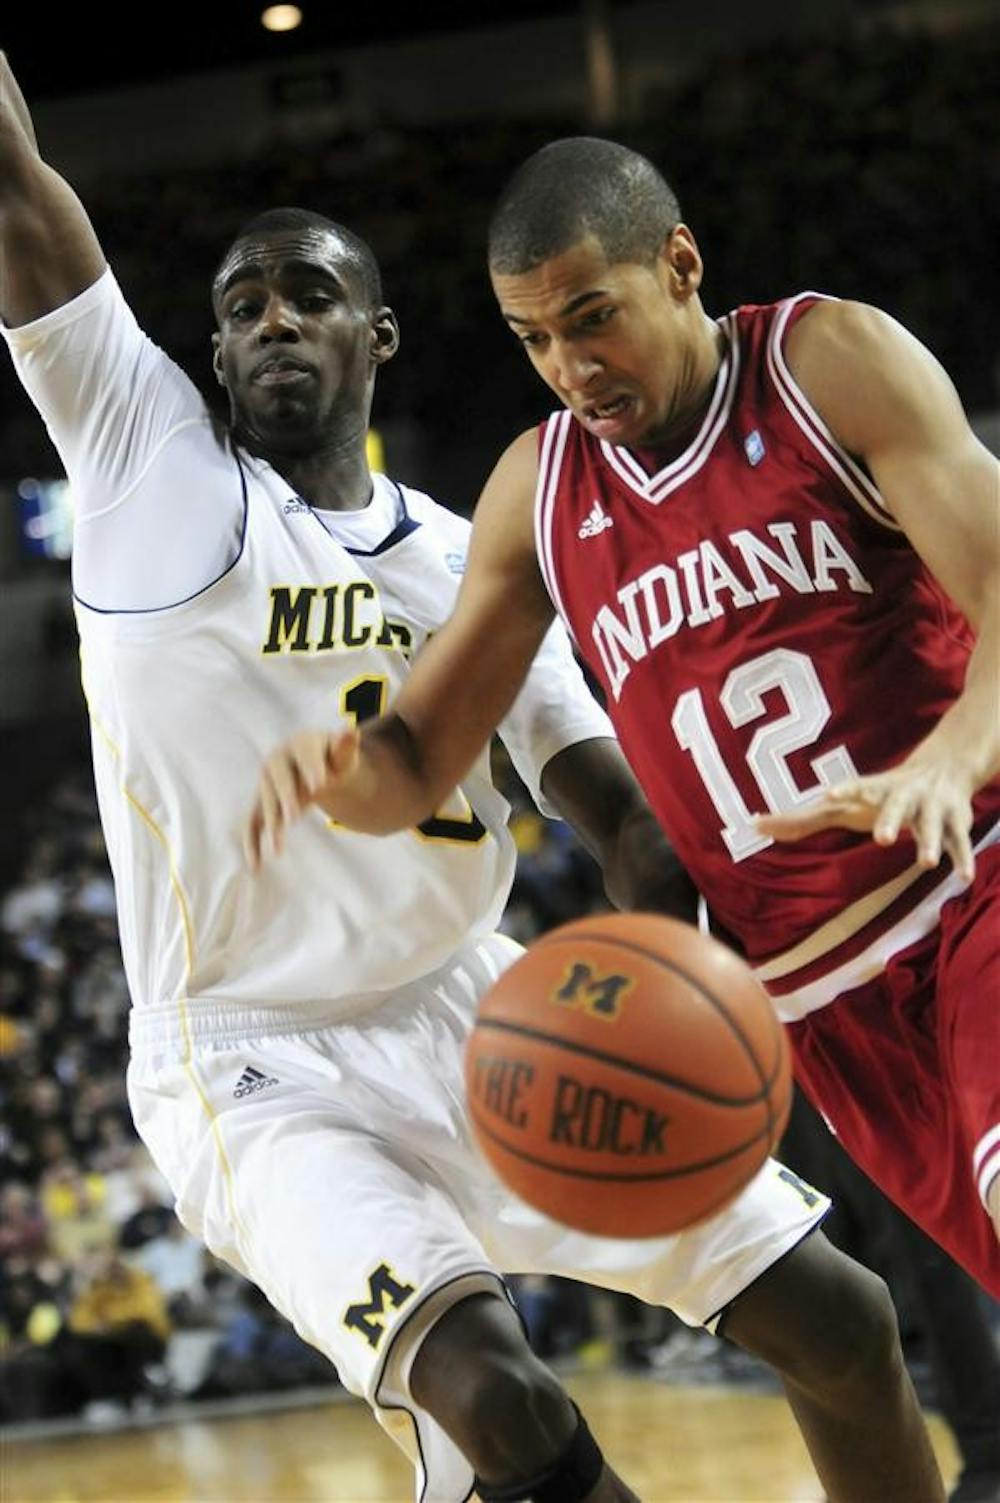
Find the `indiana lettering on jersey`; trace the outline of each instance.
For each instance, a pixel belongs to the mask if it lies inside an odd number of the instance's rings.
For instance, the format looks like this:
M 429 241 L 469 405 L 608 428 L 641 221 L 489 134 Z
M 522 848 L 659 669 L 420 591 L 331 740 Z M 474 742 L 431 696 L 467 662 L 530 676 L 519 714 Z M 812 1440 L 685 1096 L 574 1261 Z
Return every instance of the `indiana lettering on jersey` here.
M 870 594 L 873 588 L 828 522 L 815 518 L 807 527 L 788 520 L 767 524 L 768 541 L 743 528 L 728 535 L 726 548 L 706 540 L 669 563 L 659 562 L 618 590 L 616 602 L 599 607 L 591 631 L 614 698 L 617 702 L 633 665 L 684 628 L 699 628 L 731 611 L 743 611 L 785 593 L 809 594 L 846 590 Z
M 322 652 L 378 646 L 399 651 L 408 656 L 412 647 L 412 632 L 405 623 L 390 620 L 383 615 L 375 586 L 366 578 L 323 586 L 305 585 L 275 585 L 270 588 L 270 611 L 261 649 L 262 654 Z

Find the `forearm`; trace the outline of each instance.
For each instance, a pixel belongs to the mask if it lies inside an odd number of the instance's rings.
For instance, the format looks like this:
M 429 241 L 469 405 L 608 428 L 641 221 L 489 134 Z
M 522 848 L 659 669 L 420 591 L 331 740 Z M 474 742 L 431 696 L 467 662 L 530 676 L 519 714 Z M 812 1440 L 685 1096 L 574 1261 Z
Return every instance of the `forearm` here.
M 698 894 L 694 884 L 651 813 L 646 809 L 640 809 L 623 819 L 615 843 L 607 852 L 604 864 L 604 885 L 608 898 L 617 908 L 660 913 L 690 923 L 697 923 Z
M 16 143 L 21 150 L 25 142 L 36 155 L 38 148 L 32 120 L 25 100 L 4 53 L 0 52 L 0 138 L 6 147 L 8 142 Z
M 390 713 L 362 727 L 357 760 L 349 774 L 336 779 L 316 797 L 316 802 L 331 819 L 358 832 L 383 835 L 414 826 L 430 816 L 451 789 L 440 787 L 425 766 L 417 740 L 404 720 L 398 714 Z

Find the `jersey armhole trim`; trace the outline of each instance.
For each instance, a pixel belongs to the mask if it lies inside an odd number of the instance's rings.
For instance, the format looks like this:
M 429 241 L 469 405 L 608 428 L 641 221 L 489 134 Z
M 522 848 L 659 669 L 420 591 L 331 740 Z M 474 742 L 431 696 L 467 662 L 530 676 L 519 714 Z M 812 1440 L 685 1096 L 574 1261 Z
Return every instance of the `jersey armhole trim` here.
M 534 522 L 536 549 L 540 571 L 553 606 L 572 635 L 572 629 L 560 592 L 554 558 L 552 535 L 555 502 L 564 454 L 569 435 L 572 417 L 567 409 L 554 414 L 544 424 L 540 448 L 538 476 L 535 495 Z
M 807 298 L 826 301 L 835 301 L 830 295 L 813 292 L 803 292 L 787 300 L 773 324 L 767 343 L 767 367 L 776 391 L 795 422 L 862 510 L 887 529 L 899 533 L 904 532 L 886 507 L 877 487 L 853 457 L 843 448 L 819 414 L 812 406 L 790 372 L 784 354 L 784 338 L 790 318 L 797 305 Z

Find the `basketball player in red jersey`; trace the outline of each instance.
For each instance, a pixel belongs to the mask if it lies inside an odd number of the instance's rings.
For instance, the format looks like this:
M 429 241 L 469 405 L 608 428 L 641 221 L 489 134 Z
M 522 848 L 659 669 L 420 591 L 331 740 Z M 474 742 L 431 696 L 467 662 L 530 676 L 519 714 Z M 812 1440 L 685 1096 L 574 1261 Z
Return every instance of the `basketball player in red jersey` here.
M 972 436 L 948 376 L 913 338 L 878 310 L 807 294 L 712 321 L 701 305 L 702 256 L 669 188 L 645 159 L 612 143 L 582 139 L 557 142 L 528 160 L 502 195 L 490 233 L 490 271 L 503 316 L 566 409 L 512 443 L 490 478 L 477 514 L 466 581 L 453 619 L 429 646 L 388 717 L 358 737 L 303 735 L 270 760 L 248 834 L 252 858 L 310 796 L 341 821 L 378 832 L 414 822 L 452 786 L 509 702 L 555 608 L 565 619 L 604 690 L 621 742 L 677 850 L 720 921 L 749 957 L 790 1028 L 800 1080 L 859 1164 L 991 1291 L 1000 1294 L 1000 1092 L 996 1003 L 1000 981 L 1000 724 L 997 713 L 1000 559 L 997 464 Z
M 603 687 L 622 744 L 675 847 L 721 923 L 744 949 L 790 1028 L 800 1080 L 851 1154 L 895 1200 L 994 1293 L 1000 1293 L 1000 915 L 1000 545 L 998 464 L 971 434 L 950 381 L 928 352 L 884 313 L 810 293 L 710 320 L 701 303 L 702 256 L 669 188 L 645 158 L 606 141 L 557 141 L 527 161 L 502 195 L 490 234 L 491 275 L 503 316 L 566 409 L 514 442 L 494 470 L 478 511 L 467 579 L 453 621 L 437 638 L 385 723 L 365 736 L 360 775 L 327 796 L 338 817 L 383 830 L 413 821 L 452 783 L 511 696 L 554 606 Z M 385 791 L 376 774 L 388 758 L 407 773 Z M 376 809 L 362 799 L 369 781 L 379 787 Z

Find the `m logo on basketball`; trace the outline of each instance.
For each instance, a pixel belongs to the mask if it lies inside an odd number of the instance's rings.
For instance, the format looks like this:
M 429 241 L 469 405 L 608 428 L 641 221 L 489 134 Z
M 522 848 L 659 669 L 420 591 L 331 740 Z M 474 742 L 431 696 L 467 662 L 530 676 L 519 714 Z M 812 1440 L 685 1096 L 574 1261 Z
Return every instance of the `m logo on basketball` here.
M 364 1337 L 373 1349 L 377 1349 L 384 1335 L 384 1322 L 388 1308 L 401 1308 L 416 1292 L 415 1286 L 399 1282 L 388 1265 L 382 1262 L 369 1277 L 368 1282 L 369 1300 L 349 1306 L 344 1317 L 344 1324 Z
M 588 962 L 574 962 L 564 982 L 553 996 L 552 1001 L 567 1006 L 579 1006 L 592 1015 L 610 1021 L 616 1020 L 620 1014 L 622 997 L 634 986 L 634 979 L 622 973 L 599 974 Z

